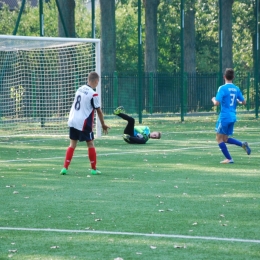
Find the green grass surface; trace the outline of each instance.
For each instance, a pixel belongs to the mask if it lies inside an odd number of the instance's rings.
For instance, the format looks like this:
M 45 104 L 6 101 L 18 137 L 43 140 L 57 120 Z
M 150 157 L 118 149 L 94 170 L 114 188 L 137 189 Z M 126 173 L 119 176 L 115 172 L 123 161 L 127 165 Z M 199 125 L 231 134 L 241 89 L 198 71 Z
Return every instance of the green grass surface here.
M 162 130 L 162 140 L 151 140 L 145 145 L 130 145 L 124 142 L 121 137 L 125 122 L 115 117 L 106 122 L 111 126 L 109 135 L 95 140 L 95 144 L 98 156 L 98 168 L 102 171 L 102 175 L 94 176 L 89 173 L 89 162 L 85 143 L 79 143 L 67 175 L 63 176 L 58 173 L 62 167 L 66 148 L 69 144 L 68 137 L 51 137 L 1 138 L 0 161 L 0 259 L 112 259 L 171 259 L 260 259 L 260 198 L 259 179 L 260 173 L 259 148 L 259 121 L 248 115 L 241 116 L 235 127 L 234 137 L 243 141 L 248 141 L 253 152 L 249 157 L 241 147 L 227 145 L 235 163 L 224 165 L 218 164 L 223 158 L 215 140 L 215 117 L 198 117 L 186 118 L 184 123 L 180 123 L 178 118 L 144 119 L 144 123 L 150 126 L 151 130 Z

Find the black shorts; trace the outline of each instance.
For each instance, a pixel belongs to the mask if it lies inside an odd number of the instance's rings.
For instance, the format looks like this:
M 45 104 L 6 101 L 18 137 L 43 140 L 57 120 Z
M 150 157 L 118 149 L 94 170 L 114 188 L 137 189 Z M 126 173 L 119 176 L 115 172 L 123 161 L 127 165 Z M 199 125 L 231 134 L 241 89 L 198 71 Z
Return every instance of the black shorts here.
M 70 127 L 69 134 L 70 139 L 75 140 L 77 140 L 81 142 L 81 141 L 85 141 L 88 142 L 94 140 L 94 134 L 93 132 L 85 131 L 81 131 L 72 127 Z

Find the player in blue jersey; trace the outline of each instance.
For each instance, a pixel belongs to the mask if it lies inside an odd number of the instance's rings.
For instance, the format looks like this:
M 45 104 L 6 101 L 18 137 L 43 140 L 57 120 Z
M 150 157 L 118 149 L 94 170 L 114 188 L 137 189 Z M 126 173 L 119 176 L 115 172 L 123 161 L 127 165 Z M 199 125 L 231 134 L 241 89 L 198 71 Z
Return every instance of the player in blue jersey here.
M 124 133 L 123 138 L 127 143 L 134 144 L 144 144 L 150 139 L 148 138 L 155 139 L 160 139 L 161 137 L 161 132 L 150 132 L 150 130 L 148 126 L 135 126 L 135 119 L 125 114 L 124 108 L 121 106 L 114 110 L 114 114 L 127 121 L 128 122 L 124 130 Z
M 237 86 L 233 84 L 234 74 L 234 70 L 230 68 L 226 68 L 224 76 L 225 84 L 219 87 L 216 97 L 212 97 L 212 101 L 215 106 L 221 105 L 221 109 L 216 125 L 216 139 L 221 150 L 226 159 L 219 163 L 233 163 L 234 161 L 231 156 L 227 148 L 226 143 L 236 145 L 241 147 L 245 150 L 248 155 L 250 155 L 251 151 L 249 147 L 247 142 L 242 142 L 236 139 L 228 137 L 233 134 L 234 125 L 236 121 L 236 111 L 237 103 L 245 105 L 246 102 L 240 90 Z

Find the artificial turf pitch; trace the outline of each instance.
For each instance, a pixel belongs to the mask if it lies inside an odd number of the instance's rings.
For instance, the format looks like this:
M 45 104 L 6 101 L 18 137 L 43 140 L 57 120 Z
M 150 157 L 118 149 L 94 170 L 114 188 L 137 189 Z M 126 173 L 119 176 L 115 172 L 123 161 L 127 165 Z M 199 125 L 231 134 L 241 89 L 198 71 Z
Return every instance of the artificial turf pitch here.
M 143 123 L 149 125 L 152 130 L 162 130 L 162 140 L 151 140 L 145 145 L 130 145 L 124 142 L 121 136 L 124 125 L 123 121 L 113 119 L 106 121 L 111 127 L 109 135 L 95 140 L 95 144 L 98 156 L 98 168 L 102 171 L 102 175 L 90 175 L 86 144 L 79 143 L 67 175 L 60 175 L 66 149 L 69 143 L 67 136 L 55 136 L 0 137 L 0 164 L 0 259 L 117 259 L 237 259 L 260 259 L 260 207 L 259 178 L 260 174 L 259 145 L 259 121 L 248 115 L 240 118 L 236 124 L 234 138 L 248 142 L 253 152 L 249 157 L 241 147 L 227 145 L 235 163 L 224 165 L 219 163 L 223 158 L 215 140 L 215 117 L 199 117 L 187 118 L 183 124 L 177 118 L 145 119 Z

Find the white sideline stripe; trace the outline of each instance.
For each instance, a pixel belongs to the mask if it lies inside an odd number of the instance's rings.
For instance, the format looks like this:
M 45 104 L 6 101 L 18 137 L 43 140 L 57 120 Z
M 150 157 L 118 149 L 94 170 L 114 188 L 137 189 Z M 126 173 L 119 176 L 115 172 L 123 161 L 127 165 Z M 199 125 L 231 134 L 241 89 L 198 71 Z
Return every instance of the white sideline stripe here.
M 119 152 L 100 154 L 98 152 L 97 157 L 104 156 L 117 155 L 139 153 L 143 153 L 162 152 L 160 153 L 167 152 L 174 152 L 183 150 L 202 149 L 207 149 L 212 148 L 213 145 L 209 146 L 205 146 L 193 147 L 192 146 L 179 148 L 172 149 L 156 150 L 140 150 L 136 151 L 136 150 L 125 152 Z M 22 159 L 4 160 L 0 160 L 0 163 L 17 162 L 29 161 L 48 160 L 64 159 L 64 155 L 63 157 L 59 157 L 43 158 L 30 158 Z M 81 155 L 76 156 L 73 156 L 73 158 L 80 158 L 88 156 L 86 155 Z M 256 145 L 260 144 L 260 142 L 255 142 L 251 144 L 253 144 Z M 214 147 L 217 147 L 215 144 Z M 250 146 L 251 147 L 253 145 L 250 145 Z
M 97 154 L 98 158 L 100 156 L 121 155 L 124 154 L 143 153 L 162 152 L 173 152 L 182 150 L 199 149 L 208 149 L 212 147 L 208 146 L 205 146 L 203 147 L 188 147 L 172 149 L 158 150 L 145 150 L 139 151 L 141 150 L 135 151 L 137 150 L 126 152 L 118 152 L 101 154 Z M 30 161 L 47 160 L 60 159 L 64 159 L 64 155 L 63 157 L 58 157 L 40 158 L 30 158 L 22 159 L 4 160 L 0 160 L 0 163 L 15 162 Z M 73 156 L 73 158 L 77 158 L 86 157 L 87 155 L 86 153 L 85 155 L 79 156 Z
M 233 242 L 254 243 L 259 243 L 260 245 L 260 240 L 245 239 L 233 238 L 222 238 L 216 237 L 194 236 L 183 235 L 163 234 L 154 234 L 125 232 L 105 231 L 82 230 L 75 230 L 59 229 L 55 229 L 33 228 L 20 228 L 4 227 L 0 227 L 0 230 L 21 231 L 27 231 L 46 232 L 50 232 L 71 233 L 86 233 L 95 234 L 116 235 L 121 235 L 134 236 L 155 237 L 171 238 L 188 239 L 192 239 L 197 240 L 195 239 L 205 240 L 224 241 Z

